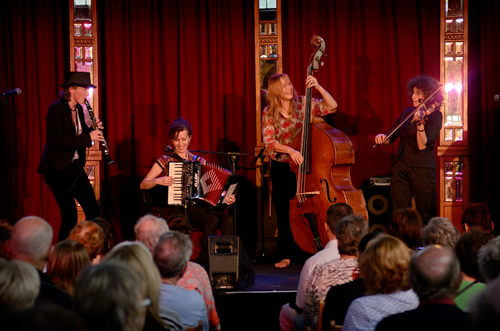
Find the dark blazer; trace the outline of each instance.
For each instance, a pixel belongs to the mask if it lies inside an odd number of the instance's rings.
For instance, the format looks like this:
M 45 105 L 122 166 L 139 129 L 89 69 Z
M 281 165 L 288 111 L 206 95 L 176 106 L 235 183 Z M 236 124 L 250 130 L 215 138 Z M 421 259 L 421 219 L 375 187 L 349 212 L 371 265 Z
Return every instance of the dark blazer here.
M 422 304 L 416 309 L 397 314 L 385 318 L 376 326 L 376 331 L 398 330 L 413 331 L 424 331 L 460 330 L 467 331 L 472 330 L 472 321 L 470 315 L 461 310 L 453 304 L 439 303 Z
M 76 131 L 72 121 L 71 112 L 67 102 L 62 98 L 50 105 L 46 118 L 47 126 L 47 137 L 43 155 L 40 161 L 37 172 L 43 174 L 51 173 L 64 170 L 72 161 L 76 149 L 79 155 L 79 162 L 82 167 L 85 163 L 86 155 L 86 148 L 92 146 L 92 142 L 90 136 L 91 129 L 86 124 L 82 106 L 78 103 L 76 107 L 82 128 L 82 134 L 76 137 Z
M 428 141 L 424 150 L 419 150 L 416 139 L 417 131 L 416 123 L 411 123 L 411 119 L 404 123 L 389 139 L 390 143 L 394 142 L 399 137 L 399 145 L 394 163 L 397 163 L 400 158 L 404 156 L 406 164 L 413 167 L 432 168 L 436 168 L 436 164 L 434 150 L 436 140 L 439 136 L 440 131 L 442 127 L 443 114 L 439 111 L 435 111 L 427 116 L 428 118 L 425 124 L 425 131 Z M 408 107 L 398 118 L 389 132 L 394 128 L 416 108 L 414 107 Z

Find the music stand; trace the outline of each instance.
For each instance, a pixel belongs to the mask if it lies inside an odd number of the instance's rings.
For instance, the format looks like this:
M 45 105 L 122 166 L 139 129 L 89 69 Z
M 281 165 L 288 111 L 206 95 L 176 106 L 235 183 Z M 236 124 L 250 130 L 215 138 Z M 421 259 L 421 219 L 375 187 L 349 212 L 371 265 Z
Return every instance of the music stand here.
M 230 160 L 232 173 L 236 175 L 236 170 L 237 164 L 236 166 L 237 157 L 240 156 L 246 156 L 250 155 L 246 153 L 234 152 L 220 152 L 208 151 L 198 150 L 194 150 L 189 152 L 192 152 L 190 153 L 207 154 L 211 154 L 224 155 Z M 237 218 L 236 203 L 234 203 L 234 208 L 233 206 L 234 214 L 235 234 L 237 234 Z

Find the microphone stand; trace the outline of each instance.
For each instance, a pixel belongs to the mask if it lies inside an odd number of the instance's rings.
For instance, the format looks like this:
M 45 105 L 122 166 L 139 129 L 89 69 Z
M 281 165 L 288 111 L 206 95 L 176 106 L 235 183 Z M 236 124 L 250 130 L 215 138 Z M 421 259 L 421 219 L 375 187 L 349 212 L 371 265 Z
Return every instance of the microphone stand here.
M 237 157 L 240 156 L 246 156 L 250 155 L 246 153 L 234 152 L 219 152 L 207 151 L 199 150 L 189 151 L 192 153 L 207 154 L 211 154 L 224 155 L 230 160 L 232 173 L 236 175 L 236 165 Z M 233 206 L 234 213 L 235 235 L 237 235 L 237 212 L 236 203 L 234 203 L 234 208 Z

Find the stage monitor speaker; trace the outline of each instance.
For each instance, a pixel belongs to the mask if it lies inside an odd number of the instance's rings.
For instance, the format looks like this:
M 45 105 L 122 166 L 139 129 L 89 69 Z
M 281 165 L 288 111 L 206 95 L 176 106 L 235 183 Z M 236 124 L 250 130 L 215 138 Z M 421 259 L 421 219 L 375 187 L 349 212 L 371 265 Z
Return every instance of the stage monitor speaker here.
M 234 290 L 241 289 L 255 284 L 255 272 L 248 256 L 238 236 L 209 236 L 209 274 L 213 290 Z
M 370 186 L 362 189 L 363 193 L 366 203 L 369 214 L 369 232 L 374 232 L 378 231 L 387 232 L 387 228 L 390 217 L 392 213 L 392 205 L 389 186 Z

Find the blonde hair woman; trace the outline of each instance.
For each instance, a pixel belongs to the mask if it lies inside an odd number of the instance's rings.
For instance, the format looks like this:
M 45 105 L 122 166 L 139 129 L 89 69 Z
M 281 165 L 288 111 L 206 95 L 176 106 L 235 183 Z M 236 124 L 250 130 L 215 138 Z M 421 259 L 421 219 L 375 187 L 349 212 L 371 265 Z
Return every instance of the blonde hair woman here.
M 262 119 L 262 128 L 263 140 L 271 158 L 271 179 L 273 186 L 273 194 L 278 222 L 277 256 L 279 261 L 274 265 L 278 268 L 288 267 L 301 251 L 295 243 L 290 229 L 289 216 L 290 199 L 294 197 L 296 190 L 296 181 L 295 174 L 291 171 L 289 161 L 300 164 L 304 161 L 301 152 L 294 149 L 290 146 L 296 136 L 301 132 L 303 124 L 306 98 L 298 95 L 288 75 L 284 74 L 274 74 L 269 78 L 267 98 L 268 106 L 263 110 Z M 315 88 L 321 95 L 324 100 L 312 99 L 311 107 L 313 116 L 323 116 L 334 112 L 337 107 L 337 103 L 331 95 L 320 85 L 315 77 L 308 76 L 305 83 L 307 88 Z
M 418 297 L 411 288 L 408 280 L 408 276 L 411 253 L 405 243 L 395 237 L 388 235 L 382 235 L 370 241 L 367 247 L 360 257 L 359 264 L 360 271 L 366 285 L 368 295 L 357 299 L 352 302 L 348 310 L 344 321 L 343 330 L 375 330 L 376 325 L 385 317 L 416 308 L 419 303 Z

